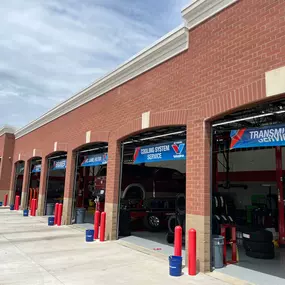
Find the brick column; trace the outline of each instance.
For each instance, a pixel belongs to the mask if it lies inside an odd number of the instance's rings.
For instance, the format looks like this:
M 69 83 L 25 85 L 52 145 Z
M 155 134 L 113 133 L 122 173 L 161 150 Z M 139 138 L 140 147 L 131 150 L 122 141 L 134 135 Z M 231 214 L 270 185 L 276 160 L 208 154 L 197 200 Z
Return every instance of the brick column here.
M 10 192 L 11 180 L 12 177 L 13 157 L 15 138 L 13 134 L 5 134 L 1 137 L 2 143 L 1 155 L 0 172 L 0 201 L 3 201 L 4 195 L 9 193 Z
M 45 214 L 45 203 L 47 187 L 47 180 L 48 164 L 48 160 L 46 157 L 46 155 L 43 155 L 41 165 L 40 181 L 39 190 L 38 202 L 37 215 L 42 216 Z
M 190 228 L 194 228 L 197 232 L 197 269 L 202 272 L 206 272 L 210 271 L 210 211 L 211 208 L 210 203 L 210 126 L 202 120 L 194 120 L 187 123 L 187 150 L 186 173 L 187 180 L 186 181 L 186 225 L 187 233 Z
M 76 157 L 76 153 L 70 150 L 67 154 L 67 158 L 66 171 L 65 178 L 64 195 L 63 210 L 62 223 L 66 225 L 71 223 L 72 210 L 73 202 L 72 204 L 73 196 L 74 185 L 75 171 Z
M 106 232 L 106 236 L 108 240 L 113 240 L 117 239 L 117 227 L 118 205 L 118 196 L 120 172 L 120 165 L 121 147 L 119 142 L 111 139 L 108 146 L 108 156 L 107 175 L 106 196 L 105 205 L 105 209 L 107 217 Z
M 23 182 L 22 186 L 21 201 L 21 209 L 26 209 L 27 207 L 27 200 L 28 192 L 30 177 L 30 161 L 26 161 L 24 165 Z
M 9 205 L 14 204 L 15 194 L 15 181 L 16 167 L 16 163 L 14 163 L 12 167 L 11 181 L 10 184 L 9 199 L 8 199 L 9 201 Z

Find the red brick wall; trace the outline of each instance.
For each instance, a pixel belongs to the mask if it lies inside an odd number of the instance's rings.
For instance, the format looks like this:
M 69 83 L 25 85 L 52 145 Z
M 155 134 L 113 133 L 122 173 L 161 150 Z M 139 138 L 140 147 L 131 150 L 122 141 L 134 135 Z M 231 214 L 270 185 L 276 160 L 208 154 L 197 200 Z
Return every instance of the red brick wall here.
M 1 158 L 0 171 L 0 201 L 2 201 L 5 194 L 8 194 L 8 191 L 10 188 L 11 173 L 12 167 L 12 162 L 14 147 L 15 140 L 14 135 L 10 134 L 5 134 L 0 137 L 0 154 Z
M 285 65 L 285 0 L 270 1 L 266 0 L 241 0 L 214 17 L 190 31 L 190 45 L 187 51 L 119 87 L 42 127 L 27 135 L 16 140 L 14 156 L 15 160 L 21 152 L 21 159 L 30 159 L 34 147 L 44 154 L 52 152 L 55 141 L 67 145 L 68 151 L 85 143 L 85 131 L 92 131 L 91 140 L 95 132 L 110 132 L 113 142 L 130 132 L 139 131 L 141 113 L 151 111 L 151 122 L 152 126 L 165 122 L 170 123 L 178 120 L 182 124 L 187 124 L 188 138 L 187 184 L 188 200 L 188 212 L 201 215 L 209 214 L 207 205 L 203 201 L 208 198 L 209 188 L 209 141 L 208 127 L 204 125 L 204 119 L 219 115 L 230 110 L 265 98 L 265 72 Z M 114 188 L 118 180 L 116 167 L 110 168 L 108 186 Z M 116 147 L 112 147 L 114 159 L 118 158 Z M 177 117 L 180 111 L 184 114 L 180 118 Z M 109 201 L 114 201 L 111 196 Z

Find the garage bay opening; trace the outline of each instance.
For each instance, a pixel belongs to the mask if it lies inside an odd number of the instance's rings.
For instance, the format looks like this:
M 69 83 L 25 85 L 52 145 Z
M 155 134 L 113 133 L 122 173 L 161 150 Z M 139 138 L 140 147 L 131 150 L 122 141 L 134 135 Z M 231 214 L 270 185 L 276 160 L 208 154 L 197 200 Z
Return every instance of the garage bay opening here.
M 16 161 L 15 175 L 14 180 L 15 178 L 14 187 L 14 193 L 15 191 L 14 200 L 14 205 L 15 203 L 15 197 L 18 196 L 20 197 L 20 199 L 19 203 L 21 203 L 22 190 L 23 182 L 23 177 L 25 162 L 23 161 L 18 161 L 17 163 Z
M 157 250 L 167 254 L 173 254 L 174 231 L 175 225 L 180 225 L 185 233 L 185 198 L 186 168 L 186 130 L 184 126 L 177 127 L 168 127 L 151 130 L 141 133 L 129 137 L 122 142 L 122 152 L 120 185 L 118 234 L 121 239 L 153 250 Z
M 284 202 L 283 184 L 284 179 L 285 139 L 285 101 L 276 101 L 241 111 L 226 116 L 222 119 L 213 123 L 213 136 L 212 155 L 213 159 L 212 170 L 212 237 L 224 236 L 225 245 L 221 250 L 222 263 L 229 266 L 219 269 L 224 272 L 257 284 L 280 284 L 285 281 L 284 264 L 285 253 Z M 214 250 L 213 267 L 220 267 L 216 261 L 218 251 Z
M 28 196 L 26 208 L 30 209 L 31 207 L 32 198 L 33 199 L 37 199 L 38 201 L 39 189 L 40 183 L 41 167 L 41 163 L 42 161 L 40 157 L 35 157 L 37 158 L 33 158 L 30 162 L 30 166 L 29 179 L 28 186 L 29 184 L 28 192 Z
M 64 195 L 65 176 L 66 170 L 66 152 L 59 152 L 48 158 L 48 170 L 47 179 L 46 202 L 46 210 L 45 214 L 49 216 L 54 214 L 55 204 L 58 203 L 63 203 Z
M 104 202 L 107 170 L 108 154 L 108 144 L 101 141 L 100 143 L 88 144 L 76 152 L 76 158 L 75 179 L 73 195 L 72 223 L 81 224 L 85 227 L 87 227 L 94 223 L 94 214 L 95 210 L 104 211 Z

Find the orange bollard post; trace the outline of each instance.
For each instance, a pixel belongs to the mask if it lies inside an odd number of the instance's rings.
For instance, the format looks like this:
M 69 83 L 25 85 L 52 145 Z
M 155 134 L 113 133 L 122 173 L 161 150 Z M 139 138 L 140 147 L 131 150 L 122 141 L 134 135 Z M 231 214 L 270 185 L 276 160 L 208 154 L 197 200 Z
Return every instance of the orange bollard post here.
M 57 223 L 58 226 L 61 226 L 62 213 L 63 209 L 63 205 L 61 202 L 58 207 L 58 210 Z
M 8 198 L 8 194 L 5 194 L 4 199 L 4 206 L 7 206 Z
M 196 275 L 196 230 L 194 229 L 190 229 L 188 232 L 188 274 L 193 276 Z
M 99 234 L 99 230 L 100 216 L 100 211 L 96 211 L 94 215 L 94 238 L 95 240 L 98 239 Z
M 101 214 L 100 229 L 100 242 L 103 242 L 105 239 L 105 235 L 106 219 L 106 212 L 102 212 Z
M 19 210 L 19 205 L 20 197 L 18 194 L 15 198 L 15 207 L 14 208 L 15 210 Z
M 177 226 L 175 227 L 174 244 L 174 256 L 182 256 L 182 228 L 181 226 Z
M 55 204 L 54 217 L 54 225 L 57 225 L 58 209 L 59 203 L 57 203 Z

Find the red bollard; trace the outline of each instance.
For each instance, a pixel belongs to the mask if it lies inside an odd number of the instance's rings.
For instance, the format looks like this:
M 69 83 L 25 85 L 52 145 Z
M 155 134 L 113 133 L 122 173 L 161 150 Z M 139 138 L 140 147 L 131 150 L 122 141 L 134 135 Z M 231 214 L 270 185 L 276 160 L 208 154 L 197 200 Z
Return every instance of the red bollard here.
M 61 226 L 62 213 L 63 209 L 63 205 L 61 202 L 58 206 L 58 210 L 57 223 L 58 226 Z
M 15 210 L 19 210 L 19 208 L 20 196 L 17 195 L 15 198 L 15 207 L 14 208 Z
M 174 256 L 182 256 L 182 228 L 181 226 L 177 226 L 175 227 L 174 242 Z
M 98 211 L 96 211 L 94 215 L 94 238 L 95 240 L 98 239 L 99 234 L 99 230 L 100 216 L 100 212 Z
M 35 216 L 35 199 L 32 199 L 31 208 L 31 216 Z
M 106 219 L 106 212 L 102 212 L 101 214 L 100 229 L 100 242 L 103 242 L 105 239 L 105 235 Z
M 196 275 L 196 230 L 194 229 L 190 229 L 188 232 L 188 274 L 193 276 Z
M 55 204 L 54 217 L 54 225 L 57 225 L 58 211 L 58 209 L 59 203 L 57 203 Z
M 37 203 L 36 199 L 33 199 L 32 203 L 33 205 L 33 216 L 36 216 L 36 203 Z
M 4 206 L 7 206 L 8 198 L 8 194 L 5 194 L 4 199 Z

